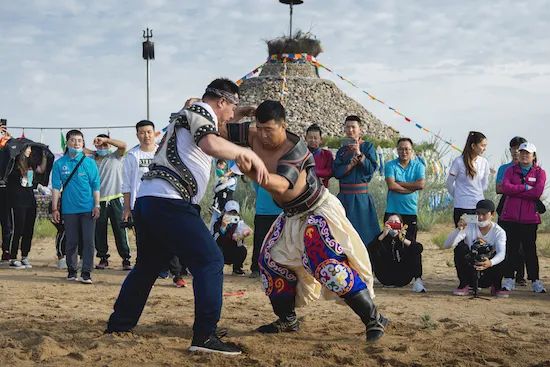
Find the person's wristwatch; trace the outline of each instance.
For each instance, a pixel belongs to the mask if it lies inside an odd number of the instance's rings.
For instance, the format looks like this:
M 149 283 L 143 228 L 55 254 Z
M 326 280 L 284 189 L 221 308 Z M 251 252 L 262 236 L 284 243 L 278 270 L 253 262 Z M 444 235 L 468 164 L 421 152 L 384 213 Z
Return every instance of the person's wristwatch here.
M 100 209 L 101 208 L 100 204 L 98 204 L 93 207 Z

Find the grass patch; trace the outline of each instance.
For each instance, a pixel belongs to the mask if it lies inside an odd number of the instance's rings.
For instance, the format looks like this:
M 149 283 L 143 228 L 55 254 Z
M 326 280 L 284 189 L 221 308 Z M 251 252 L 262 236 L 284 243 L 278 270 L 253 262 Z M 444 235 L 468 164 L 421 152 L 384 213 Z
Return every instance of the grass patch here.
M 448 236 L 448 233 L 444 232 L 440 232 L 431 237 L 432 243 L 436 245 L 438 248 L 443 249 L 444 249 L 444 244 Z
M 550 257 L 550 237 L 548 236 L 544 236 L 543 238 L 539 238 L 537 245 L 537 249 L 539 254 L 545 257 Z
M 33 238 L 39 238 L 39 239 L 56 237 L 57 231 L 53 224 L 47 219 L 38 219 L 35 223 L 34 234 Z
M 433 320 L 429 314 L 425 314 L 420 317 L 421 323 L 421 328 L 424 329 L 432 329 L 432 330 L 437 328 L 437 323 L 433 321 Z

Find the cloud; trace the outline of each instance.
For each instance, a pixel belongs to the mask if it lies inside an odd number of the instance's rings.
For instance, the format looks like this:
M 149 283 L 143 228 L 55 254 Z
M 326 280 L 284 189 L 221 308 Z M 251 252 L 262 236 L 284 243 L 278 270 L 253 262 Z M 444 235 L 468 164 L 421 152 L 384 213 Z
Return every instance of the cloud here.
M 0 22 L 3 26 L 3 41 L 0 45 L 0 78 L 4 87 L 0 90 L 0 113 L 13 124 L 50 122 L 65 126 L 104 122 L 130 124 L 143 118 L 145 113 L 145 61 L 141 59 L 142 29 L 153 28 L 157 59 L 151 62 L 152 119 L 162 125 L 169 113 L 179 109 L 187 97 L 200 95 L 208 81 L 221 75 L 237 79 L 264 61 L 267 55 L 264 40 L 288 33 L 288 7 L 269 0 L 224 0 L 180 1 L 173 0 L 105 1 L 86 2 L 74 0 L 0 2 Z M 320 61 L 434 130 L 438 130 L 461 146 L 467 129 L 485 130 L 490 137 L 489 154 L 497 159 L 510 136 L 521 134 L 529 135 L 543 146 L 542 137 L 550 135 L 549 128 L 541 124 L 550 117 L 547 107 L 550 66 L 550 8 L 545 0 L 482 2 L 471 0 L 457 2 L 426 0 L 412 2 L 392 1 L 316 0 L 296 7 L 294 13 L 295 29 L 311 30 L 322 42 L 325 52 L 318 57 Z M 389 124 L 418 140 L 428 137 L 381 105 L 374 104 L 360 92 L 323 71 L 323 77 L 329 78 Z M 121 132 L 125 138 L 135 142 L 133 131 Z

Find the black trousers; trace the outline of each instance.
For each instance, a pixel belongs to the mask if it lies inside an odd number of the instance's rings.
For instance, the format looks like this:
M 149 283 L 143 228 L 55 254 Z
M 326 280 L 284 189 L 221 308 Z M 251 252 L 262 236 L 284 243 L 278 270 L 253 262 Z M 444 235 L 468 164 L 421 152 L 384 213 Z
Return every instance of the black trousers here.
M 221 245 L 220 248 L 222 250 L 224 258 L 224 263 L 228 265 L 233 265 L 233 269 L 242 269 L 242 267 L 247 255 L 247 250 L 245 246 L 239 246 L 235 243 L 233 244 L 229 244 Z
M 168 264 L 168 269 L 175 279 L 176 280 L 187 274 L 187 269 L 184 265 L 182 261 L 178 256 L 174 255 L 170 260 Z
M 478 275 L 473 266 L 473 264 L 469 257 L 470 250 L 467 244 L 463 240 L 454 248 L 454 256 L 455 266 L 460 283 L 458 288 L 463 288 L 468 285 L 473 286 L 475 283 Z M 501 289 L 501 285 L 504 269 L 504 261 L 479 273 L 478 287 L 484 288 L 489 287 L 492 285 L 497 289 Z
M 509 239 L 513 237 L 514 233 L 512 232 L 513 226 L 510 226 L 510 222 L 505 222 L 499 220 L 498 223 L 505 231 L 507 236 L 505 267 L 504 276 L 506 278 L 514 278 L 517 280 L 524 279 L 525 275 L 525 261 L 523 249 L 521 243 L 519 243 L 519 247 L 513 247 L 517 244 L 509 243 Z
M 391 213 L 385 212 L 383 221 L 386 222 L 389 217 L 394 214 L 398 214 L 402 217 L 403 221 L 403 224 L 405 224 L 408 226 L 406 234 L 406 236 L 404 236 L 412 242 L 415 242 L 417 237 L 417 215 L 411 215 L 395 213 Z
M 251 271 L 259 271 L 258 259 L 260 252 L 261 247 L 263 243 L 264 239 L 275 220 L 277 219 L 278 215 L 255 215 L 254 220 L 253 248 L 253 252 L 251 262 Z
M 501 222 L 507 234 L 506 263 L 504 275 L 506 277 L 514 277 L 514 272 L 519 266 L 519 256 L 520 248 L 523 248 L 523 252 L 527 271 L 528 279 L 532 281 L 539 279 L 539 264 L 536 246 L 538 224 L 525 224 L 514 222 Z
M 408 246 L 404 246 L 400 251 L 400 261 L 396 261 L 393 256 L 391 250 L 382 248 L 382 246 L 391 246 L 390 243 L 375 241 L 367 248 L 375 276 L 383 285 L 401 287 L 410 283 L 413 279 L 422 277 L 422 259 L 421 255 L 423 250 L 422 244 L 415 242 Z
M 7 199 L 7 191 L 5 187 L 0 188 L 0 224 L 2 228 L 2 252 L 10 252 L 11 241 L 12 229 L 12 223 L 10 210 Z
M 468 214 L 472 215 L 476 214 L 476 210 L 474 209 L 470 209 L 454 208 L 453 217 L 453 218 L 455 226 L 456 228 L 458 224 L 458 222 L 463 214 Z
M 96 258 L 109 258 L 108 249 L 108 223 L 109 221 L 114 235 L 115 243 L 119 256 L 124 260 L 130 259 L 130 249 L 128 243 L 128 238 L 126 228 L 122 228 L 120 224 L 122 220 L 123 207 L 120 199 L 114 199 L 106 202 L 101 200 L 100 204 L 100 217 L 96 220 L 95 237 Z
M 22 257 L 27 257 L 30 251 L 32 239 L 34 231 L 34 226 L 36 218 L 36 206 L 30 207 L 19 207 L 11 208 L 11 214 L 13 222 L 13 234 L 11 243 L 10 256 L 11 259 L 16 259 L 20 247 Z

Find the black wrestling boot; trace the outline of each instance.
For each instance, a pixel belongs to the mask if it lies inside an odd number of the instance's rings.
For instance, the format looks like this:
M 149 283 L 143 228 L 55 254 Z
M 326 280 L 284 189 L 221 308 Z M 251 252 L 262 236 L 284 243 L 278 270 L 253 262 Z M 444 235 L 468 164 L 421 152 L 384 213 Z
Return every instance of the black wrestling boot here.
M 367 342 L 373 342 L 379 340 L 384 334 L 385 328 L 390 321 L 379 313 L 371 298 L 367 289 L 364 289 L 345 299 L 345 301 L 351 308 L 361 319 L 366 326 L 366 338 Z
M 257 331 L 263 333 L 295 332 L 299 330 L 299 322 L 297 319 L 295 311 L 295 297 L 277 297 L 270 299 L 274 312 L 279 318 L 279 319 L 269 324 L 263 325 L 256 329 Z

